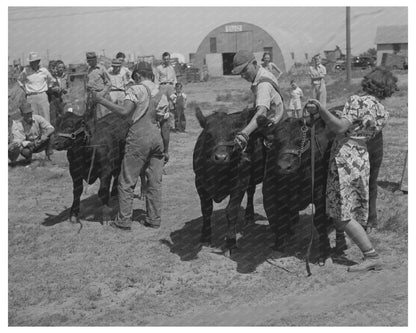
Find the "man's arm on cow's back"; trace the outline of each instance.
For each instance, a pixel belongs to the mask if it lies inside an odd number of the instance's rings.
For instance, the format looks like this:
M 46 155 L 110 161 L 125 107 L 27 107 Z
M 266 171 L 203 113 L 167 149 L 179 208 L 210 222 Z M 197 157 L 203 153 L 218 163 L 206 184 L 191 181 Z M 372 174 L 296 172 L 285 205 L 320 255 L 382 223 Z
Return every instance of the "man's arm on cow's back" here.
M 95 94 L 95 100 L 100 104 L 104 106 L 110 110 L 111 111 L 124 116 L 129 114 L 134 110 L 135 106 L 134 102 L 130 100 L 124 100 L 124 104 L 122 106 L 117 104 L 113 103 L 110 101 L 99 95 Z
M 256 105 L 256 113 L 250 121 L 248 125 L 244 128 L 242 132 L 247 135 L 250 135 L 253 131 L 257 129 L 257 119 L 260 115 L 267 116 L 267 111 L 270 107 L 271 101 L 271 94 L 274 89 L 270 84 L 266 82 L 258 83 L 257 89 L 255 105 Z

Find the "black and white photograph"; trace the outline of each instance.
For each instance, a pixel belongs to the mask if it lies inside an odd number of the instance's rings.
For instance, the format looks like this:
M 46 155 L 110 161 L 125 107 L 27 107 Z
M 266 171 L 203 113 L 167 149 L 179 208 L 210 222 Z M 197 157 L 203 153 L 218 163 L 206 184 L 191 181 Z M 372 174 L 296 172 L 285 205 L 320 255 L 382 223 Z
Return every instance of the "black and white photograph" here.
M 8 222 L 4 235 L 4 284 L 7 288 L 7 323 L 8 327 L 269 327 L 410 327 L 409 307 L 408 190 L 409 126 L 408 122 L 409 4 L 397 2 L 375 6 L 364 3 L 302 4 L 274 2 L 182 3 L 52 2 L 12 3 L 2 6 L 8 21 L 2 36 L 8 47 L 8 131 L 8 165 L 4 175 L 3 199 Z

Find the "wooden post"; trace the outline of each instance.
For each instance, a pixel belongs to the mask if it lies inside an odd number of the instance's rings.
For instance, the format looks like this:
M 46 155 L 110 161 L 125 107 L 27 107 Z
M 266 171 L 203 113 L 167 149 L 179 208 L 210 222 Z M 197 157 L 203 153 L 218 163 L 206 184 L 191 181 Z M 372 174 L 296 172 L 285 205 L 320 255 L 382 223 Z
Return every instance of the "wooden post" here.
M 346 63 L 347 81 L 347 85 L 351 84 L 351 43 L 350 24 L 350 7 L 346 7 Z

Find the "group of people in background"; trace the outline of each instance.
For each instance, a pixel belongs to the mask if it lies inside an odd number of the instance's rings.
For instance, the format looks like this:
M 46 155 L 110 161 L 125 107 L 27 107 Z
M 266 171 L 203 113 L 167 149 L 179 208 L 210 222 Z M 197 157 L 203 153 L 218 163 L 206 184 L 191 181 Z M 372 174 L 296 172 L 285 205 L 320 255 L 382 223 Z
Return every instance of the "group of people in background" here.
M 87 52 L 87 62 L 89 66 L 87 76 L 87 91 L 89 96 L 92 91 L 116 104 L 122 105 L 126 96 L 127 88 L 135 82 L 132 78 L 132 73 L 125 65 L 125 54 L 121 52 L 117 53 L 116 58 L 113 59 L 110 67 L 106 71 L 105 67 L 97 62 L 97 56 L 95 52 Z M 170 54 L 165 51 L 162 56 L 162 63 L 155 68 L 152 68 L 152 79 L 162 93 L 166 95 L 169 101 L 169 109 L 171 116 L 171 127 L 173 131 L 185 132 L 186 122 L 184 111 L 186 107 L 186 96 L 182 91 L 182 84 L 177 81 L 176 73 L 174 68 L 171 63 Z M 99 105 L 96 110 L 96 114 L 97 120 L 110 112 L 105 106 Z M 89 97 L 86 104 L 90 103 Z
M 322 60 L 320 54 L 316 54 L 312 59 L 312 63 L 309 69 L 308 74 L 311 79 L 311 92 L 312 98 L 319 100 L 322 105 L 326 105 L 327 98 L 326 93 L 325 77 L 327 73 L 324 65 L 322 65 Z M 290 80 L 289 93 L 290 98 L 288 108 L 289 113 L 293 117 L 300 118 L 302 115 L 302 99 L 304 96 L 302 89 L 297 84 L 295 80 Z M 272 62 L 271 55 L 269 52 L 264 52 L 261 66 L 270 72 L 279 80 L 283 72 L 279 69 L 277 65 Z

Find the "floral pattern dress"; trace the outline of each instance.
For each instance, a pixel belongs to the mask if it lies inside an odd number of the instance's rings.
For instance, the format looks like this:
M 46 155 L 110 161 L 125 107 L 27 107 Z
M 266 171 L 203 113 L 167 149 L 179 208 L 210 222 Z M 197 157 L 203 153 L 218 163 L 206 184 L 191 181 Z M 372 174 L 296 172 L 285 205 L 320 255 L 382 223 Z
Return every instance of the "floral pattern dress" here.
M 337 136 L 332 145 L 327 184 L 327 212 L 330 217 L 343 221 L 355 220 L 366 227 L 368 221 L 369 199 L 369 180 L 370 168 L 369 159 L 366 142 L 377 134 L 385 125 L 388 119 L 389 115 L 377 98 L 369 95 L 361 96 L 355 95 L 350 97 L 338 117 L 348 119 L 352 125 L 346 133 Z

